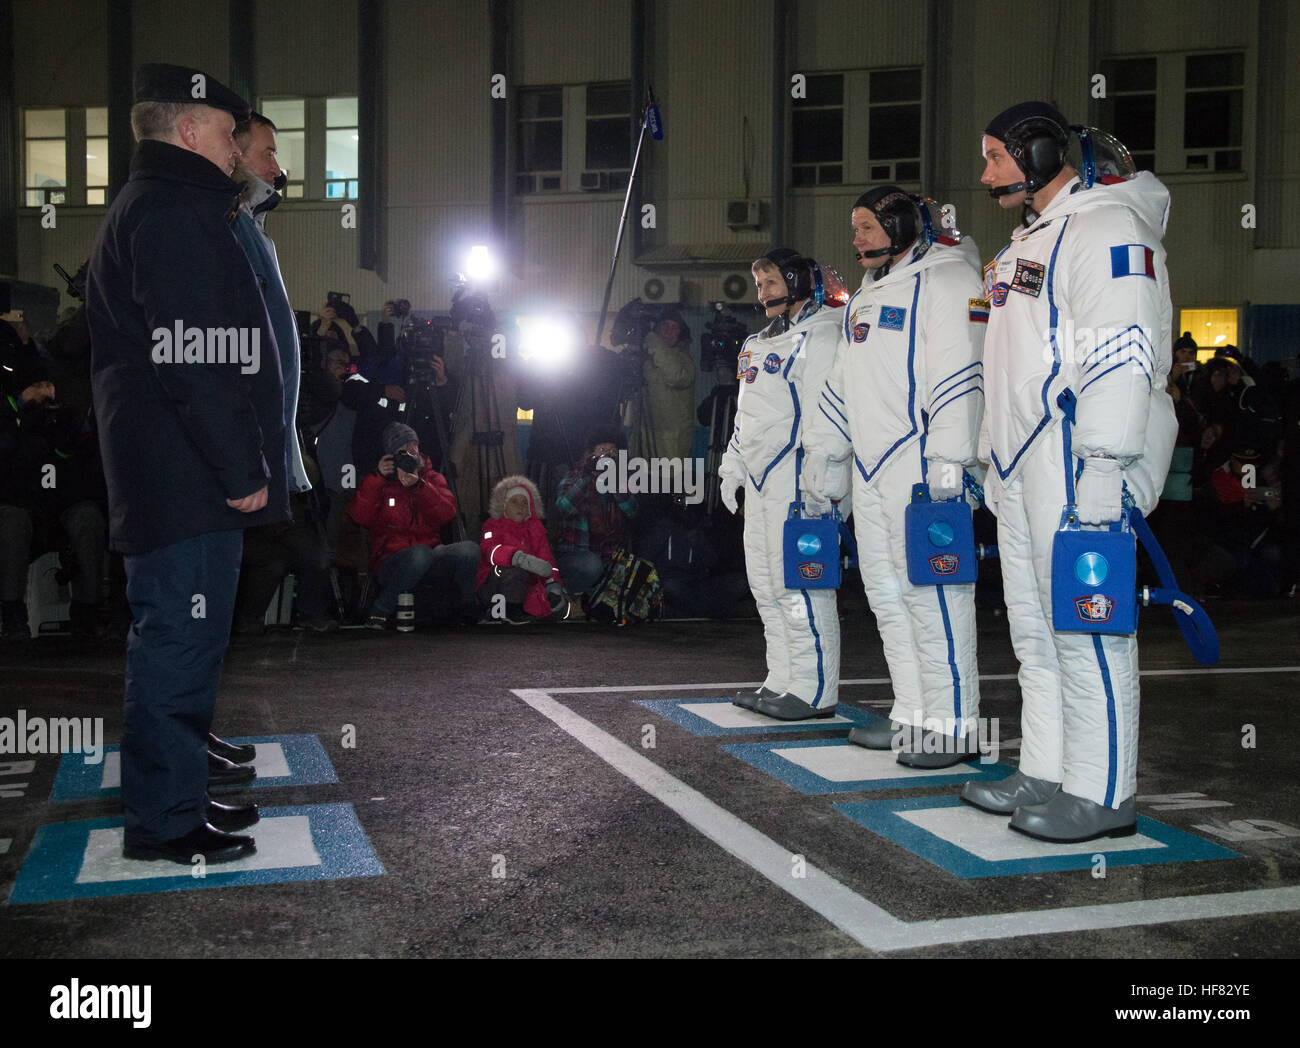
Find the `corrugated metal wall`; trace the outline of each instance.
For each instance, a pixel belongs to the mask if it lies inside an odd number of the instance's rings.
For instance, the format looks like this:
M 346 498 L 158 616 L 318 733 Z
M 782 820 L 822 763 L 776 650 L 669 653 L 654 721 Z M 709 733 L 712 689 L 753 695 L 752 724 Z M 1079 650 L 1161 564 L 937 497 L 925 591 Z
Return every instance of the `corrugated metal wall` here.
M 15 95 L 18 106 L 51 106 L 102 105 L 107 103 L 107 5 L 74 0 L 12 0 L 14 32 L 14 55 Z

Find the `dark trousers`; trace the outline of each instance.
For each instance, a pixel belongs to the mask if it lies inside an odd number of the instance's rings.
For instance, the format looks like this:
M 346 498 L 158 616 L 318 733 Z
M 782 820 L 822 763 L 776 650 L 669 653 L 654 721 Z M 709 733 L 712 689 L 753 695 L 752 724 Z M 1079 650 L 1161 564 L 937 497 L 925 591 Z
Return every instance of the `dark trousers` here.
M 431 547 L 423 545 L 415 545 L 399 551 L 385 559 L 378 572 L 378 580 L 381 590 L 373 605 L 373 612 L 390 616 L 394 611 L 401 593 L 415 590 L 420 582 L 451 578 L 455 585 L 457 602 L 467 604 L 473 602 L 475 590 L 474 583 L 480 556 L 479 544 L 469 540 L 459 542 Z
M 243 549 L 238 613 L 240 622 L 245 625 L 261 623 L 275 591 L 289 573 L 293 573 L 297 580 L 295 603 L 300 623 L 318 621 L 326 617 L 330 587 L 327 552 L 315 528 L 295 524 L 288 527 L 271 526 L 247 529 Z
M 225 650 L 228 644 L 242 549 L 241 530 L 205 534 L 139 555 L 126 555 L 127 595 L 134 616 L 127 644 L 125 704 L 121 752 L 122 797 L 127 844 L 156 844 L 184 835 L 204 823 L 207 794 L 207 743 Z

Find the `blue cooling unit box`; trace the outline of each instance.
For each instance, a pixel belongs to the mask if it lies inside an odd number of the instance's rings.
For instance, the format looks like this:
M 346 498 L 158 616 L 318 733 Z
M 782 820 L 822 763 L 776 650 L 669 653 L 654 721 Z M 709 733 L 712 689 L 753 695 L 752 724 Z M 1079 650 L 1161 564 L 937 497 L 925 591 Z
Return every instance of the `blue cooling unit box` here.
M 1067 504 L 1062 514 L 1061 525 L 1054 539 L 1052 561 L 1052 593 L 1053 627 L 1056 631 L 1116 634 L 1133 634 L 1137 625 L 1136 540 L 1126 516 L 1106 530 L 1083 530 L 1079 524 L 1075 507 Z
M 841 581 L 841 567 L 839 531 L 840 519 L 837 507 L 829 515 L 818 517 L 803 517 L 803 502 L 793 502 L 784 529 L 783 558 L 785 587 L 789 589 L 809 589 L 838 588 Z
M 929 501 L 928 485 L 918 484 L 912 488 L 912 499 L 905 511 L 905 547 L 909 581 L 914 585 L 941 585 L 975 583 L 978 570 L 971 508 L 963 498 L 936 502 Z

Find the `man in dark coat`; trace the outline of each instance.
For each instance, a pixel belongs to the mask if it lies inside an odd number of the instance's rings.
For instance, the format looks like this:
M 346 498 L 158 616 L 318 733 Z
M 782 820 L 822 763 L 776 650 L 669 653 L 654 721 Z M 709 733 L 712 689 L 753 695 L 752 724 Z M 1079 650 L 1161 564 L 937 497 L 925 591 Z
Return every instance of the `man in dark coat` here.
M 253 838 L 232 833 L 257 821 L 257 807 L 229 808 L 208 800 L 208 738 L 222 659 L 228 641 L 245 527 L 287 520 L 283 387 L 275 339 L 255 277 L 230 228 L 240 187 L 229 178 L 238 155 L 231 131 L 250 108 L 238 95 L 198 70 L 147 64 L 137 72 L 132 124 L 138 144 L 128 182 L 111 204 L 92 251 L 86 300 L 93 345 L 93 395 L 109 497 L 111 546 L 124 555 L 133 623 L 128 642 L 121 762 L 125 857 L 189 862 L 198 853 L 209 863 L 230 861 L 255 850 Z

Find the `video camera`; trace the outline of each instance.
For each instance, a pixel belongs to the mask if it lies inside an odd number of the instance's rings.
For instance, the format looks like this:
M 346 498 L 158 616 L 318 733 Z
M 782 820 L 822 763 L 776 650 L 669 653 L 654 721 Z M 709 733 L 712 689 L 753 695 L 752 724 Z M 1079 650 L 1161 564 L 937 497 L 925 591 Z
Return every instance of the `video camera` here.
M 615 346 L 624 346 L 635 349 L 641 349 L 645 337 L 654 327 L 660 318 L 661 308 L 642 302 L 639 296 L 625 304 L 615 315 L 610 335 L 610 345 Z
M 728 364 L 734 375 L 741 347 L 750 333 L 748 327 L 731 312 L 735 307 L 721 301 L 710 302 L 713 315 L 701 335 L 701 370 L 709 372 Z

